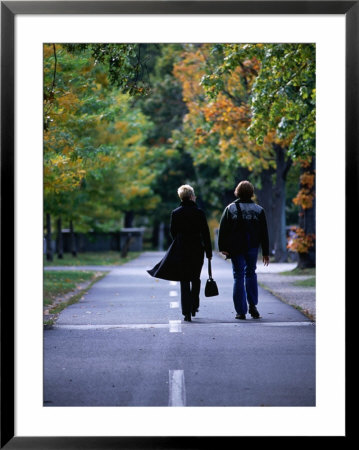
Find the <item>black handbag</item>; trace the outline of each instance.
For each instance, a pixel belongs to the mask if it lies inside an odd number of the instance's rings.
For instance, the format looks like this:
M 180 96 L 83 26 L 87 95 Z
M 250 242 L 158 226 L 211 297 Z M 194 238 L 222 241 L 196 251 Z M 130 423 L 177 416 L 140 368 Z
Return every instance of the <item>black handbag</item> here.
M 205 288 L 205 295 L 206 297 L 210 297 L 219 295 L 218 288 L 216 282 L 213 280 L 212 275 L 211 265 L 211 261 L 212 260 L 208 259 L 208 273 L 209 277 L 206 283 Z

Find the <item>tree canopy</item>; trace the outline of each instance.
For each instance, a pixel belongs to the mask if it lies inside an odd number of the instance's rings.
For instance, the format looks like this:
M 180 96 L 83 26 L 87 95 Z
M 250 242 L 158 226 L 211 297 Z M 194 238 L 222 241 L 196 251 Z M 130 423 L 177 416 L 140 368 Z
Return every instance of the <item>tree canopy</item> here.
M 269 132 L 275 132 L 278 138 L 288 142 L 288 154 L 292 157 L 302 157 L 313 156 L 315 152 L 315 128 L 316 96 L 315 73 L 316 61 L 314 44 L 222 44 L 213 46 L 212 51 L 220 61 L 215 73 L 204 75 L 202 82 L 210 96 L 216 95 L 223 90 L 223 79 L 226 74 L 235 72 L 239 67 L 250 72 L 255 78 L 249 98 L 249 115 L 251 119 L 248 134 L 261 146 Z M 248 68 L 249 61 L 253 64 Z
M 93 226 L 107 220 L 117 220 L 119 228 L 119 221 L 125 209 L 144 210 L 153 209 L 160 199 L 152 192 L 157 172 L 160 168 L 159 156 L 164 150 L 159 147 L 150 147 L 145 143 L 153 125 L 138 107 L 132 106 L 130 96 L 111 84 L 105 67 L 100 63 L 95 61 L 88 49 L 82 49 L 80 53 L 72 53 L 60 45 L 49 45 L 44 47 L 44 181 L 45 211 L 77 218 L 77 223 L 84 225 L 87 221 Z

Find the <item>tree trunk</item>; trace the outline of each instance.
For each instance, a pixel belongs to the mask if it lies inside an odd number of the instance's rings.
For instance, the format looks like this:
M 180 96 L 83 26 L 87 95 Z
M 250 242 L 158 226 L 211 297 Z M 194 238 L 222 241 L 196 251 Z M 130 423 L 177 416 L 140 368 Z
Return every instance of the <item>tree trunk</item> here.
M 287 249 L 286 228 L 285 206 L 286 194 L 286 180 L 287 174 L 292 162 L 291 159 L 285 160 L 285 150 L 279 145 L 274 143 L 273 147 L 276 153 L 276 178 L 274 188 L 273 223 L 275 224 L 274 233 L 274 244 L 275 262 L 286 262 L 288 257 Z
M 133 227 L 134 213 L 133 211 L 126 211 L 125 214 L 124 223 L 124 227 L 127 228 L 131 228 Z
M 159 226 L 158 235 L 158 249 L 159 251 L 163 251 L 164 249 L 164 224 L 162 221 Z
M 61 217 L 57 219 L 57 255 L 59 259 L 63 259 L 63 245 L 62 226 L 62 222 Z
M 46 237 L 46 257 L 47 261 L 53 261 L 52 243 L 51 240 L 51 217 L 49 213 L 47 213 L 46 216 L 46 228 L 47 232 Z
M 302 253 L 298 252 L 298 263 L 297 268 L 300 269 L 311 268 L 315 267 L 315 260 L 313 263 L 313 260 L 310 254 L 311 253 Z
M 155 249 L 158 247 L 159 229 L 159 223 L 156 221 L 154 221 L 152 228 L 152 234 L 151 241 L 153 249 Z
M 129 250 L 131 244 L 133 240 L 131 233 L 129 233 L 128 236 L 127 236 L 122 249 L 121 252 L 121 257 L 123 258 L 127 257 Z
M 275 169 L 269 169 L 261 171 L 261 189 L 256 190 L 257 194 L 258 202 L 264 209 L 266 214 L 268 228 L 269 240 L 269 246 L 270 254 L 273 254 L 274 248 L 274 232 L 276 224 L 273 220 L 273 181 L 272 177 Z
M 315 192 L 315 181 L 311 191 L 314 195 L 312 208 L 302 209 L 299 214 L 299 227 L 303 229 L 306 235 L 309 234 L 316 234 L 316 224 L 315 207 L 316 203 Z M 299 257 L 298 268 L 304 269 L 305 268 L 311 268 L 316 266 L 316 255 L 315 240 L 312 248 L 310 248 L 308 253 L 298 253 Z M 315 168 L 316 164 L 315 157 L 313 157 L 309 168 L 302 168 L 302 173 L 309 172 L 315 175 Z
M 72 256 L 77 257 L 77 252 L 76 239 L 73 226 L 73 222 L 74 221 L 70 220 L 70 245 Z

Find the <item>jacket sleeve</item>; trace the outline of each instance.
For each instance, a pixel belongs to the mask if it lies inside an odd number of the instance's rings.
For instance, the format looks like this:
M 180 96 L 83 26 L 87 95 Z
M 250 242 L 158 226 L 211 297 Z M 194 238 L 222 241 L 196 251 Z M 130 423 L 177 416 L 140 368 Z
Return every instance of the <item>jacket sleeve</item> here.
M 206 255 L 207 259 L 212 257 L 212 245 L 210 235 L 210 233 L 206 217 L 204 212 L 202 210 L 201 219 L 201 232 L 205 248 Z
M 230 253 L 230 248 L 229 242 L 230 230 L 231 230 L 229 214 L 228 208 L 227 206 L 223 212 L 220 222 L 218 237 L 218 247 L 220 252 L 224 251 Z
M 260 215 L 260 233 L 262 252 L 263 256 L 269 256 L 269 239 L 267 223 L 266 217 L 264 209 L 263 209 Z

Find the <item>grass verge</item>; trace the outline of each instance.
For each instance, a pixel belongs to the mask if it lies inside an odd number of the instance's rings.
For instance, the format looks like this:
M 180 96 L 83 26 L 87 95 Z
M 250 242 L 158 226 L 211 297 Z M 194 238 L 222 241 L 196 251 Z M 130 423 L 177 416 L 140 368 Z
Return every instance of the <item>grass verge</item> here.
M 51 305 L 57 297 L 64 295 L 71 291 L 76 289 L 76 287 L 79 283 L 83 283 L 87 281 L 91 281 L 95 277 L 95 272 L 91 271 L 64 271 L 44 271 L 43 278 L 43 298 L 44 306 Z
M 46 261 L 46 255 L 44 255 L 43 260 L 43 266 L 69 266 L 92 265 L 112 265 L 117 266 L 125 263 L 139 256 L 142 252 L 129 252 L 126 258 L 122 258 L 120 252 L 116 251 L 109 251 L 105 252 L 86 252 L 80 253 L 75 257 L 68 253 L 64 253 L 62 259 L 59 259 L 55 253 L 53 261 Z
M 293 285 L 297 286 L 306 287 L 315 287 L 316 285 L 316 281 L 315 277 L 311 277 L 309 278 L 304 280 L 300 280 L 293 282 Z
M 278 274 L 286 276 L 298 275 L 315 276 L 316 272 L 316 269 L 314 268 L 307 268 L 303 269 L 295 268 L 294 270 L 281 272 Z
M 52 289 L 47 286 L 47 303 L 45 303 L 45 286 L 44 289 L 44 306 L 48 306 L 50 318 L 43 321 L 45 328 L 50 328 L 55 322 L 60 312 L 68 306 L 79 301 L 82 296 L 93 286 L 93 284 L 105 277 L 108 272 L 87 272 L 83 271 L 77 272 L 71 272 L 72 277 L 73 278 L 66 282 L 66 278 L 61 277 L 64 273 L 65 277 L 69 272 L 60 271 L 56 272 L 44 272 L 44 281 L 46 277 L 48 283 L 50 278 L 60 279 L 61 289 L 61 294 L 54 295 L 54 292 L 60 292 L 56 287 Z M 83 282 L 87 278 L 88 284 L 65 300 L 57 303 L 56 302 L 60 295 L 65 295 L 71 293 L 76 285 L 74 285 L 74 279 L 80 280 Z M 47 275 L 55 275 L 54 277 L 47 277 Z M 59 278 L 55 276 L 60 274 Z
M 315 319 L 313 315 L 308 310 L 301 307 L 292 303 L 290 303 L 283 297 L 276 292 L 275 292 L 272 290 L 267 286 L 262 283 L 258 283 L 262 288 L 269 292 L 284 303 L 285 303 L 293 307 L 304 314 L 305 316 L 314 322 L 315 322 Z

